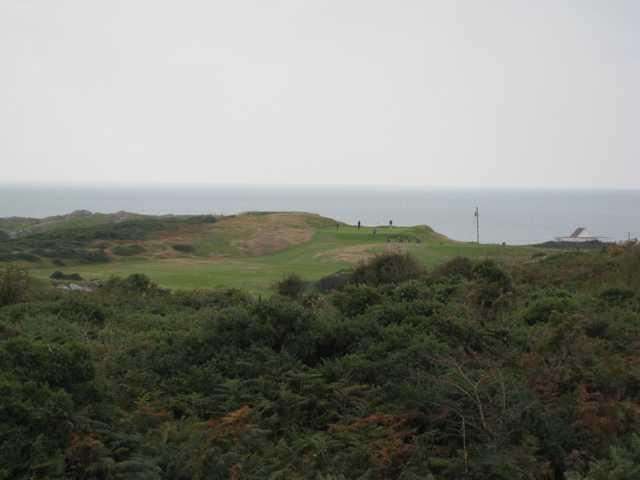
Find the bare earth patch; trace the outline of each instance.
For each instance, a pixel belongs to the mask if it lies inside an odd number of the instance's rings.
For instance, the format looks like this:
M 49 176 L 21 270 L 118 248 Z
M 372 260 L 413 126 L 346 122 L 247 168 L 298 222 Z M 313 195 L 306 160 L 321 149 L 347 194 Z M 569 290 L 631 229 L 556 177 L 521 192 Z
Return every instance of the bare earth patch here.
M 272 230 L 262 229 L 254 234 L 251 238 L 235 242 L 235 245 L 249 253 L 255 255 L 262 255 L 279 251 L 284 250 L 289 247 L 302 244 L 311 240 L 312 234 L 311 230 L 284 227 L 276 230 Z
M 246 254 L 259 256 L 284 250 L 292 246 L 299 245 L 310 241 L 313 235 L 313 228 L 308 224 L 309 215 L 281 213 L 264 215 L 246 215 L 239 216 L 226 222 L 225 228 L 238 232 L 240 239 L 231 240 L 230 244 Z
M 356 263 L 369 260 L 377 254 L 382 253 L 403 253 L 407 251 L 407 245 L 389 245 L 382 242 L 377 244 L 369 244 L 338 248 L 317 254 L 316 258 L 341 261 L 348 263 Z

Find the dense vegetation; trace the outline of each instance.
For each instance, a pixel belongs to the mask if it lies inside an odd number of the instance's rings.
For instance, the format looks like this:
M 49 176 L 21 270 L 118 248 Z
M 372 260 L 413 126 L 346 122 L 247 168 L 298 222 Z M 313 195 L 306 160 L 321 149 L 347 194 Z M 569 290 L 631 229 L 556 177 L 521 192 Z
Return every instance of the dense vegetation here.
M 507 479 L 628 480 L 640 478 L 640 250 L 636 247 L 613 253 L 601 251 L 562 253 L 507 267 L 490 260 L 457 258 L 429 272 L 408 255 L 389 255 L 311 285 L 296 276 L 283 278 L 269 298 L 255 298 L 240 290 L 173 292 L 156 287 L 144 274 L 110 279 L 93 293 L 66 293 L 34 284 L 24 272 L 10 267 L 0 275 L 0 479 L 55 478 L 82 479 Z
M 0 218 L 0 269 L 10 263 L 28 268 L 31 275 L 38 279 L 47 279 L 58 270 L 76 272 L 86 281 L 104 281 L 111 276 L 125 276 L 142 272 L 160 286 L 173 289 L 224 288 L 241 288 L 254 295 L 267 294 L 274 284 L 293 272 L 308 281 L 315 281 L 383 252 L 410 252 L 420 263 L 431 269 L 459 255 L 477 259 L 488 256 L 506 263 L 514 263 L 528 259 L 535 255 L 544 256 L 555 249 L 527 246 L 483 245 L 454 241 L 426 226 L 361 226 L 347 225 L 319 215 L 300 212 L 252 212 L 236 215 L 151 216 L 127 212 L 103 213 L 78 211 L 65 215 L 42 218 Z M 339 280 L 339 275 L 328 279 L 327 285 Z
M 112 241 L 136 241 L 145 239 L 153 233 L 177 231 L 185 226 L 215 223 L 215 217 L 206 215 L 186 216 L 141 217 L 73 228 L 63 226 L 43 231 L 31 231 L 12 239 L 5 231 L 0 237 L 0 262 L 40 262 L 44 260 L 52 261 L 55 265 L 105 263 L 111 261 L 106 251 Z M 131 256 L 144 252 L 144 248 L 136 244 L 118 244 L 113 247 L 113 254 L 120 256 Z

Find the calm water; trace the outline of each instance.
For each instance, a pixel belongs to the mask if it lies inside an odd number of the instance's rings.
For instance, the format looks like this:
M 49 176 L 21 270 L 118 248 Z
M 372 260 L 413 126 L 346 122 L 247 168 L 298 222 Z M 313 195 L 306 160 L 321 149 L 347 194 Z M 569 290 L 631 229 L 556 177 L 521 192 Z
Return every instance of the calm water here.
M 309 186 L 300 187 L 208 185 L 186 186 L 72 186 L 0 185 L 0 217 L 13 216 L 39 217 L 67 213 L 77 209 L 85 209 L 97 212 L 113 212 L 121 210 L 153 214 L 177 213 L 188 214 L 202 213 L 229 214 L 252 210 L 305 211 L 317 213 L 351 223 L 361 220 L 366 225 L 386 224 L 391 218 L 396 225 L 428 224 L 438 231 L 458 240 L 471 240 L 475 238 L 474 207 L 479 206 L 481 241 L 522 244 L 546 241 L 557 235 L 568 233 L 578 226 L 585 226 L 594 234 L 605 235 L 614 240 L 626 239 L 629 231 L 633 237 L 640 237 L 640 190 L 542 190 L 393 187 L 331 187 Z

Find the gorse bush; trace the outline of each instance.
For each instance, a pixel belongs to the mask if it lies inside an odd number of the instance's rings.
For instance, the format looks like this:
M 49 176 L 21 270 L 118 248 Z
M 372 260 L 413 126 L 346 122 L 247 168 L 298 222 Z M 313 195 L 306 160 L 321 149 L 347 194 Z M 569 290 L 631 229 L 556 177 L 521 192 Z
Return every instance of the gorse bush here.
M 472 261 L 465 257 L 455 257 L 454 259 L 450 260 L 439 267 L 435 270 L 434 275 L 436 277 L 442 277 L 459 276 L 465 279 L 469 279 L 472 278 L 474 271 L 474 266 Z
M 133 218 L 99 225 L 71 228 L 59 228 L 48 231 L 40 231 L 19 237 L 0 241 L 0 261 L 22 261 L 37 262 L 45 258 L 61 266 L 68 262 L 77 263 L 104 263 L 110 260 L 106 252 L 112 242 L 141 241 L 158 232 L 175 232 L 186 227 L 216 223 L 216 217 L 209 215 L 198 215 L 196 216 L 165 216 Z M 124 256 L 143 254 L 142 246 L 137 244 L 115 245 L 112 250 L 115 255 Z
M 513 288 L 513 282 L 509 274 L 502 269 L 494 260 L 484 260 L 473 267 L 472 273 L 475 278 L 488 283 L 494 284 L 502 290 L 507 292 Z
M 31 283 L 30 278 L 25 271 L 13 266 L 9 266 L 4 270 L 0 272 L 0 306 L 15 304 L 26 301 L 30 291 Z
M 74 433 L 74 412 L 95 399 L 92 383 L 95 376 L 95 370 L 88 350 L 80 345 L 45 342 L 16 337 L 0 343 L 0 415 L 0 470 L 5 478 L 62 478 L 64 467 L 64 454 Z
M 106 317 L 103 307 L 92 301 L 84 295 L 77 295 L 69 294 L 57 302 L 51 311 L 67 320 L 86 321 L 102 326 Z
M 554 312 L 564 314 L 575 310 L 575 303 L 572 298 L 564 296 L 549 296 L 533 302 L 527 309 L 524 314 L 524 320 L 530 325 L 547 322 Z
M 34 262 L 38 262 L 42 260 L 36 255 L 29 253 L 25 252 L 13 253 L 4 253 L 0 251 L 0 261 L 7 262 L 17 262 L 21 261 Z
M 131 256 L 138 255 L 145 252 L 145 248 L 141 245 L 135 244 L 131 244 L 127 245 L 118 245 L 112 248 L 112 252 L 116 255 L 121 256 Z
M 482 308 L 491 308 L 495 306 L 505 294 L 507 294 L 513 290 L 513 281 L 510 275 L 505 271 L 495 262 L 491 260 L 484 260 L 474 266 L 472 273 L 472 277 L 478 281 L 479 285 L 476 294 L 476 301 Z
M 188 307 L 196 310 L 217 307 L 225 307 L 248 304 L 251 302 L 251 296 L 244 291 L 237 289 L 223 289 L 219 290 L 205 290 L 177 291 L 173 293 L 171 298 L 173 303 L 180 307 Z
M 54 271 L 50 276 L 51 279 L 56 280 L 70 280 L 79 281 L 83 280 L 80 274 L 76 273 L 68 274 L 66 274 L 61 271 Z
M 232 289 L 167 292 L 142 275 L 110 279 L 92 293 L 72 293 L 36 288 L 18 302 L 0 307 L 0 479 L 57 478 L 115 480 L 126 478 L 173 479 L 310 479 L 573 480 L 635 479 L 637 475 L 640 390 L 638 289 L 624 266 L 630 257 L 595 251 L 514 265 L 458 260 L 429 274 L 419 269 L 396 268 L 405 261 L 366 265 L 368 283 L 351 279 L 326 293 L 310 289 L 301 295 L 254 298 L 245 291 Z
M 636 295 L 634 291 L 629 289 L 625 289 L 616 287 L 612 287 L 605 290 L 600 294 L 600 298 L 608 302 L 617 303 L 624 302 L 633 299 Z
M 327 292 L 338 289 L 345 286 L 350 282 L 351 278 L 351 273 L 348 271 L 339 271 L 332 274 L 326 276 L 322 278 L 318 281 L 316 285 L 318 289 L 322 292 Z
M 353 317 L 365 312 L 367 308 L 380 302 L 382 297 L 377 289 L 366 285 L 349 285 L 340 291 L 335 293 L 333 299 L 334 304 L 338 307 L 343 314 L 348 317 Z
M 401 254 L 390 253 L 378 255 L 368 262 L 360 265 L 354 270 L 351 277 L 351 282 L 359 284 L 366 284 L 375 286 L 387 283 L 393 283 L 416 278 L 424 273 L 424 267 L 413 257 L 409 254 Z
M 189 244 L 175 244 L 171 247 L 175 250 L 179 252 L 186 253 L 190 253 L 195 251 L 195 247 L 193 245 Z
M 168 293 L 156 285 L 150 278 L 143 274 L 132 274 L 125 278 L 117 277 L 111 277 L 105 282 L 101 286 L 100 290 L 105 293 L 116 295 L 140 297 L 147 295 L 164 295 Z
M 301 277 L 295 274 L 291 274 L 286 277 L 277 283 L 276 288 L 277 292 L 281 295 L 293 298 L 299 298 L 303 293 L 306 288 L 307 284 Z

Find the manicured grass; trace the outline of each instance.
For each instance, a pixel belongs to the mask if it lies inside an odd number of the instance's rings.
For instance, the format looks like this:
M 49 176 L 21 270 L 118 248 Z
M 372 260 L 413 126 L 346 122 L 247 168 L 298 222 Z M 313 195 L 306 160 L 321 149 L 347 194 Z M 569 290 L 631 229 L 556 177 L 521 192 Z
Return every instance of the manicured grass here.
M 532 253 L 540 250 L 527 247 L 519 247 L 452 242 L 423 227 L 411 227 L 377 228 L 374 236 L 372 227 L 364 227 L 359 230 L 351 226 L 331 227 L 323 226 L 315 229 L 311 241 L 274 253 L 258 256 L 240 256 L 194 257 L 166 259 L 149 259 L 132 257 L 103 264 L 73 266 L 62 268 L 67 273 L 79 273 L 86 279 L 105 279 L 112 275 L 125 276 L 134 273 L 143 273 L 162 286 L 174 289 L 186 289 L 228 287 L 241 287 L 257 294 L 269 293 L 276 282 L 293 271 L 306 280 L 315 280 L 353 264 L 367 251 L 381 252 L 390 247 L 406 249 L 414 255 L 430 269 L 456 256 L 465 256 L 473 258 L 487 257 L 505 261 L 516 261 L 530 258 Z M 47 278 L 56 268 L 34 268 L 31 273 L 38 278 Z M 412 239 L 413 243 L 398 243 L 386 241 L 400 236 Z M 212 241 L 206 253 L 216 253 L 216 245 Z M 224 249 L 218 254 L 227 254 L 229 249 Z M 350 259 L 351 248 L 355 252 Z

